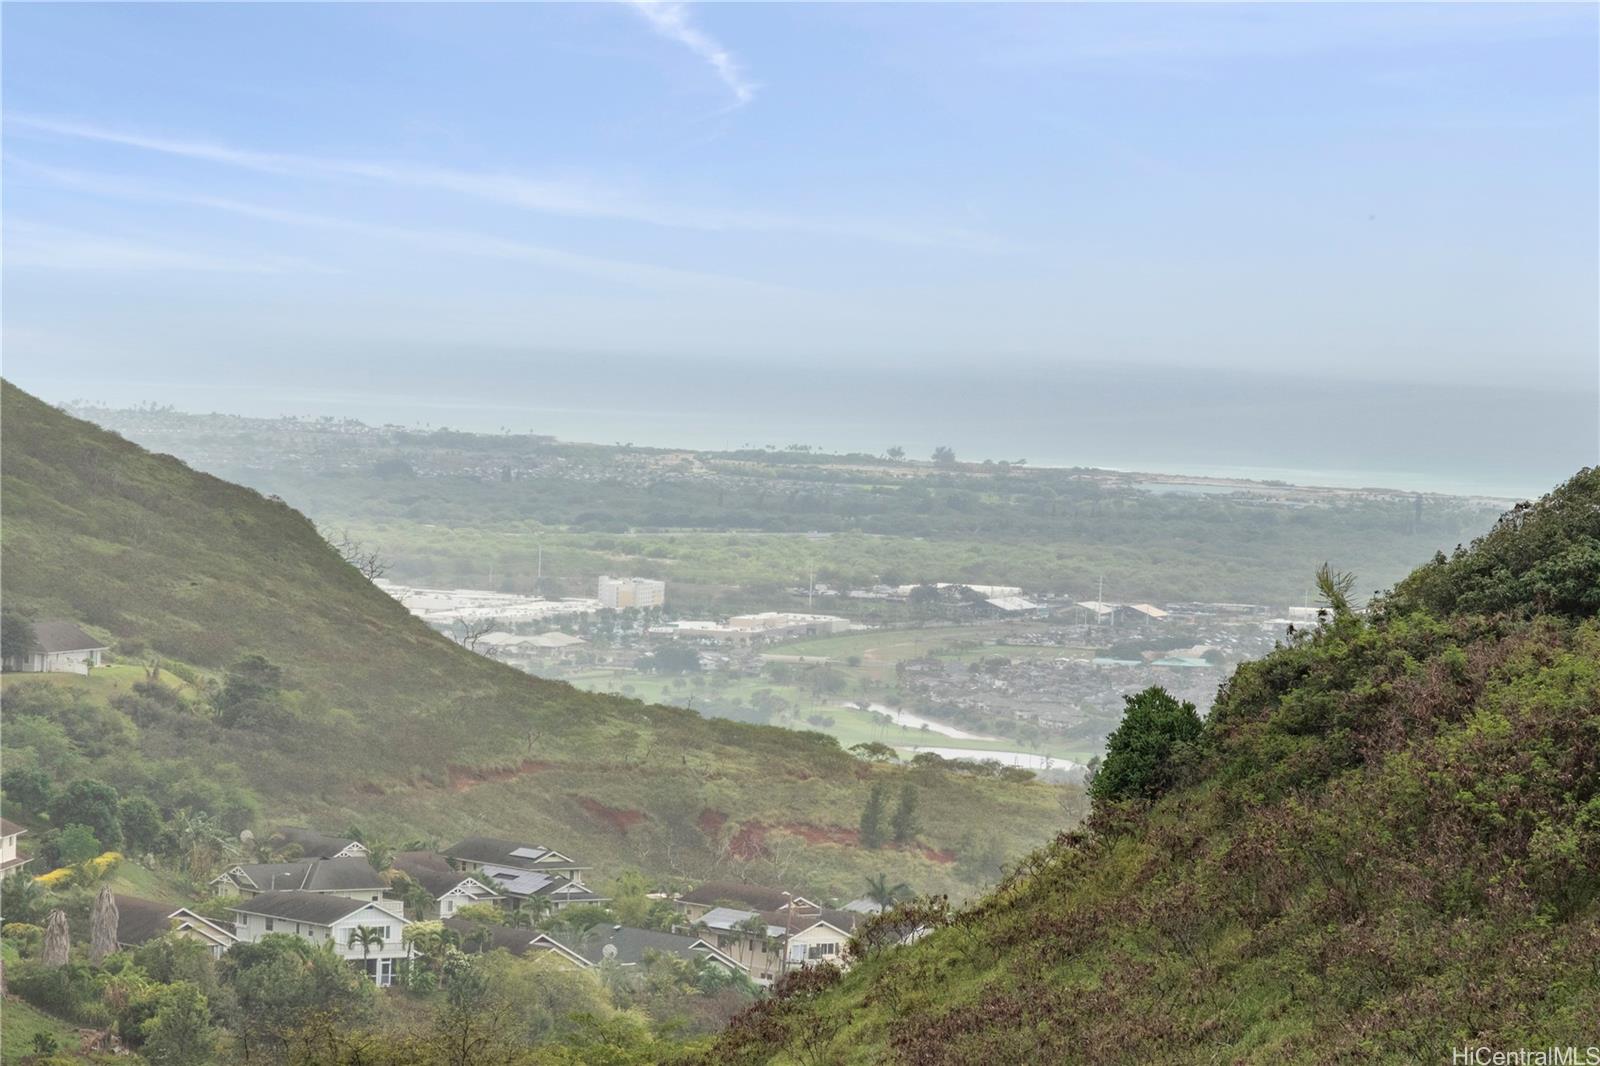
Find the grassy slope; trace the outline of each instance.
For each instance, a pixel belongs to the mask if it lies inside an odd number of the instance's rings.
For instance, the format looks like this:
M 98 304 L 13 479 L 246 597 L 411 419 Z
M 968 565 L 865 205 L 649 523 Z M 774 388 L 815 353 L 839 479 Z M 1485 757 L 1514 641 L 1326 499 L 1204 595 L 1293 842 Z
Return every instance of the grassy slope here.
M 1600 470 L 1587 470 L 1532 510 L 1518 510 L 1469 551 L 1417 570 L 1370 619 L 1345 617 L 1237 672 L 1215 707 L 1199 750 L 1177 766 L 1178 785 L 1152 805 L 1102 805 L 1087 832 L 1067 834 L 1031 858 L 993 894 L 914 945 L 877 951 L 836 983 L 821 976 L 736 1021 L 710 1057 L 718 1063 L 1306 1062 L 1445 1062 L 1452 1046 L 1533 1047 L 1592 1044 L 1600 1028 L 1600 527 Z
M 542 681 L 466 652 L 427 628 L 338 559 L 305 517 L 281 502 L 203 474 L 52 409 L 7 383 L 3 399 L 4 566 L 6 602 L 42 617 L 73 617 L 121 643 L 214 672 L 252 651 L 285 667 L 302 723 L 286 735 L 266 736 L 194 719 L 178 729 L 153 725 L 139 733 L 145 757 L 238 763 L 272 816 L 338 827 L 354 820 L 397 839 L 488 832 L 555 841 L 611 870 L 632 864 L 663 873 L 796 877 L 814 889 L 856 893 L 864 873 L 885 869 L 919 886 L 960 891 L 952 864 L 927 860 L 918 852 L 875 852 L 789 839 L 775 841 L 774 858 L 740 869 L 696 823 L 707 809 L 729 815 L 724 839 L 746 821 L 854 826 L 871 778 L 900 772 L 866 768 L 820 737 L 699 717 L 690 712 L 577 692 L 565 684 Z M 1053 791 L 923 774 L 925 843 L 943 850 L 977 827 L 1019 852 L 1049 835 L 1060 816 Z M 624 832 L 596 805 L 646 814 Z M 111 678 L 47 681 L 110 690 Z

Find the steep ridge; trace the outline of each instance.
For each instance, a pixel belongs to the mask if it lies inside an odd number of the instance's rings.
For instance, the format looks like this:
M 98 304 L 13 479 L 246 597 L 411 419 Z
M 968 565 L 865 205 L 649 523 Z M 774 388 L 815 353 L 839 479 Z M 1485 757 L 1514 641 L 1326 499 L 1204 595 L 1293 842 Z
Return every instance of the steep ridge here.
M 1600 469 L 1587 469 L 1535 505 L 1521 505 L 1470 548 L 1420 567 L 1363 617 L 1344 609 L 1235 672 L 1194 741 L 1167 744 L 1155 760 L 1102 770 L 1140 787 L 1099 793 L 1089 825 L 1036 852 L 981 902 L 950 915 L 935 900 L 891 918 L 855 945 L 861 961 L 844 975 L 810 970 L 729 1027 L 707 1060 L 720 1063 L 1361 1062 L 1450 1062 L 1453 1049 L 1482 1046 L 1505 1051 L 1575 1045 L 1581 1058 L 1600 1037 Z M 911 944 L 871 947 L 917 926 L 931 931 Z
M 64 414 L 5 382 L 3 389 L 3 556 L 6 606 L 39 619 L 68 618 L 107 638 L 123 663 L 161 663 L 168 679 L 187 676 L 193 697 L 170 715 L 152 710 L 142 721 L 108 708 L 106 681 L 6 676 L 8 721 L 27 711 L 60 718 L 62 709 L 39 700 L 40 685 L 64 686 L 129 743 L 126 759 L 69 735 L 61 743 L 34 730 L 17 730 L 36 750 L 8 750 L 8 765 L 41 764 L 59 777 L 67 766 L 127 790 L 148 790 L 178 769 L 240 784 L 257 798 L 262 822 L 292 817 L 337 829 L 355 821 L 396 841 L 476 832 L 557 841 L 611 872 L 627 864 L 665 875 L 787 877 L 816 891 L 858 892 L 866 874 L 886 870 L 917 885 L 959 892 L 964 886 L 956 864 L 929 860 L 976 833 L 1018 854 L 1048 838 L 1062 818 L 1053 789 L 943 774 L 919 776 L 927 847 L 872 852 L 788 836 L 754 858 L 733 853 L 727 842 L 746 822 L 855 825 L 871 783 L 906 772 L 864 765 L 821 736 L 702 718 L 690 711 L 577 692 L 472 654 L 423 625 L 339 558 L 305 517 L 283 502 L 201 473 Z M 228 667 L 255 654 L 282 672 L 282 696 L 271 720 L 228 724 L 212 708 Z M 728 815 L 715 833 L 701 826 L 706 810 Z

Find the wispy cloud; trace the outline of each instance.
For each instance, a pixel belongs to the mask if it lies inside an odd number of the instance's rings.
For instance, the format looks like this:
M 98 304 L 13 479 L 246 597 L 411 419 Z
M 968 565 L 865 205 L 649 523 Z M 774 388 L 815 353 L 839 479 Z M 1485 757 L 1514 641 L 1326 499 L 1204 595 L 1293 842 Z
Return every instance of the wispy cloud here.
M 734 96 L 737 106 L 743 106 L 753 100 L 757 86 L 746 78 L 737 61 L 726 48 L 692 24 L 685 4 L 671 0 L 628 0 L 629 4 L 646 20 L 657 34 L 687 48 L 706 63 Z
M 796 293 L 801 289 L 733 276 L 596 256 L 459 229 L 396 226 L 296 210 L 204 194 L 177 192 L 132 181 L 40 165 L 13 158 L 8 165 L 91 195 L 185 205 L 282 225 L 343 233 L 375 240 L 405 243 L 441 254 L 531 263 L 609 281 L 656 288 L 704 287 L 712 289 Z M 72 260 L 63 259 L 55 265 L 68 266 Z
M 106 127 L 93 123 L 22 114 L 8 114 L 5 121 L 12 135 L 24 131 L 108 144 L 273 175 L 314 180 L 358 180 L 453 194 L 538 212 L 566 216 L 639 222 L 662 227 L 707 231 L 787 232 L 858 239 L 917 247 L 940 247 L 982 252 L 1004 251 L 1007 246 L 986 234 L 948 226 L 819 217 L 802 217 L 749 210 L 707 209 L 663 204 L 580 183 L 538 180 L 511 174 L 455 170 L 423 165 L 251 150 L 204 140 L 158 136 Z
M 6 224 L 5 261 L 8 269 L 25 268 L 79 272 L 172 272 L 274 275 L 336 272 L 309 260 L 276 256 L 241 257 L 175 247 L 167 244 L 87 232 L 12 219 Z

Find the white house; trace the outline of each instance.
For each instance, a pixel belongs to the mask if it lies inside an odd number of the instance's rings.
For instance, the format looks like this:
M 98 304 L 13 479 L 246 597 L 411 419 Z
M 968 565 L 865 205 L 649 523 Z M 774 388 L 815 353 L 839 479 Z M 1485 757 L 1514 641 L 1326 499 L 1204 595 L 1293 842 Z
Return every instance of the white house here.
M 31 859 L 18 856 L 18 838 L 28 830 L 3 818 L 0 818 L 0 877 L 27 864 Z
M 268 934 L 294 935 L 315 944 L 331 943 L 336 954 L 369 975 L 381 988 L 392 984 L 396 963 L 409 956 L 409 947 L 403 942 L 403 929 L 408 923 L 399 904 L 392 901 L 376 903 L 326 893 L 293 891 L 279 891 L 260 894 L 233 906 L 234 932 L 240 942 L 255 943 Z M 357 935 L 364 929 L 377 935 L 364 945 Z
M 110 648 L 105 643 L 89 635 L 76 625 L 66 621 L 44 621 L 31 624 L 34 635 L 34 648 L 27 656 L 6 662 L 7 668 L 23 672 L 61 672 L 87 675 L 91 669 L 102 665 L 102 656 Z
M 430 852 L 402 852 L 394 856 L 393 867 L 424 888 L 433 901 L 421 913 L 412 915 L 413 920 L 452 918 L 460 907 L 477 903 L 503 904 L 505 899 L 473 875 L 451 868 L 442 857 Z
M 118 913 L 117 942 L 120 948 L 134 948 L 163 936 L 171 936 L 205 944 L 215 960 L 238 940 L 228 923 L 205 918 L 190 909 L 140 898 L 117 894 L 114 898 Z

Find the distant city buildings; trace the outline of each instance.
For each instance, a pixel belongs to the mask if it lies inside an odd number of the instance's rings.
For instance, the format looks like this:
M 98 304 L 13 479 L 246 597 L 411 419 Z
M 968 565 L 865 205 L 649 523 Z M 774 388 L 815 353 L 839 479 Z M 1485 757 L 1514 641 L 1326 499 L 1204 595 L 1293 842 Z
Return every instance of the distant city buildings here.
M 649 628 L 650 635 L 712 641 L 730 644 L 747 644 L 757 640 L 777 640 L 802 637 L 831 635 L 848 631 L 856 627 L 849 619 L 830 615 L 770 611 L 731 617 L 726 624 L 705 620 L 681 620 Z
M 635 577 L 612 577 L 602 574 L 598 579 L 597 598 L 604 607 L 615 610 L 660 607 L 664 604 L 666 586 L 664 581 Z

